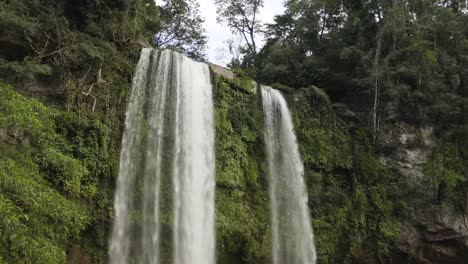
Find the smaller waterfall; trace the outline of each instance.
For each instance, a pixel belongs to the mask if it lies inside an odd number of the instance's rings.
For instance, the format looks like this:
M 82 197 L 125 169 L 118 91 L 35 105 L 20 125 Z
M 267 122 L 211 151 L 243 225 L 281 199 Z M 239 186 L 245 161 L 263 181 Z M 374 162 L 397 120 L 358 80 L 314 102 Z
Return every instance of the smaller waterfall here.
M 315 264 L 316 256 L 313 235 L 307 202 L 308 198 L 303 177 L 304 170 L 302 160 L 299 153 L 290 113 L 285 100 L 280 92 L 264 85 L 262 91 L 263 106 L 265 115 L 266 131 L 266 148 L 268 164 L 269 184 L 269 189 L 271 205 L 271 217 L 273 244 L 273 264 Z

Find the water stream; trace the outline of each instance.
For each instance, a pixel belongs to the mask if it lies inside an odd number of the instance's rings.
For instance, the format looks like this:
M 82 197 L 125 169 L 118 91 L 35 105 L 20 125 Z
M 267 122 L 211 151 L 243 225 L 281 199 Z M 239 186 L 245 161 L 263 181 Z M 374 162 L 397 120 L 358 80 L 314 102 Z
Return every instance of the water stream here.
M 273 264 L 313 264 L 316 260 L 316 253 L 314 243 L 313 232 L 307 204 L 308 199 L 305 182 L 303 177 L 304 169 L 297 144 L 290 112 L 284 98 L 280 92 L 264 85 L 262 91 L 263 108 L 265 115 L 265 130 L 267 159 L 268 163 L 269 191 L 271 207 L 271 216 L 273 247 Z
M 133 81 L 132 92 L 127 112 L 120 161 L 119 175 L 114 205 L 115 216 L 109 252 L 110 263 L 120 264 L 135 263 L 148 264 L 167 263 L 167 259 L 171 259 L 174 264 L 215 264 L 215 209 L 214 205 L 215 181 L 214 129 L 212 91 L 208 66 L 203 63 L 196 62 L 176 52 L 165 50 L 143 49 Z M 166 247 L 171 249 L 171 253 L 161 251 L 163 242 Z M 164 199 L 162 193 L 170 194 L 171 199 Z M 167 239 L 173 242 L 167 245 Z

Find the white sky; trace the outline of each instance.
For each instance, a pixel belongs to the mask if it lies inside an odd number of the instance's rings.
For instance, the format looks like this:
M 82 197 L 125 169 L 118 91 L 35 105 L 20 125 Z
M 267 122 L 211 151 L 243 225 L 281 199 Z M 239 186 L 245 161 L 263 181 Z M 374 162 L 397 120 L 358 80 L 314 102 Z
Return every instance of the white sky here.
M 226 64 L 229 61 L 224 61 L 220 58 L 219 53 L 222 48 L 226 49 L 227 45 L 223 42 L 229 39 L 233 39 L 238 42 L 241 39 L 237 36 L 232 35 L 230 30 L 227 26 L 217 23 L 216 18 L 217 18 L 216 7 L 213 0 L 197 0 L 200 4 L 200 9 L 201 15 L 205 20 L 204 26 L 208 37 L 207 52 L 208 60 L 211 62 L 222 65 Z M 264 6 L 260 10 L 259 17 L 262 23 L 268 23 L 272 22 L 275 15 L 283 14 L 284 9 L 283 4 L 283 0 L 264 0 Z M 258 35 L 256 41 L 256 42 L 259 47 L 263 46 L 263 40 L 262 36 Z

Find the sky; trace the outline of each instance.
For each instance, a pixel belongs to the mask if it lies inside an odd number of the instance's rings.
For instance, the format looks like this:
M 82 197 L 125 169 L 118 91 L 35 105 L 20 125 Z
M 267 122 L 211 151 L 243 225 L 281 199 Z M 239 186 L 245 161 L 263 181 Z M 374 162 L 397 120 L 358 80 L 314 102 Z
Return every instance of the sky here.
M 229 39 L 232 39 L 237 42 L 240 41 L 240 37 L 232 34 L 229 28 L 222 24 L 217 23 L 216 19 L 217 15 L 214 0 L 197 0 L 200 4 L 200 10 L 201 16 L 205 19 L 204 26 L 208 37 L 207 52 L 208 60 L 213 63 L 224 65 L 229 62 L 225 58 L 223 59 L 221 50 L 223 49 L 227 52 L 227 46 L 224 42 Z M 283 0 L 264 0 L 264 5 L 260 10 L 259 17 L 262 23 L 272 23 L 275 15 L 283 14 L 284 9 L 283 4 Z M 256 42 L 259 47 L 263 46 L 263 38 L 259 34 L 256 38 Z

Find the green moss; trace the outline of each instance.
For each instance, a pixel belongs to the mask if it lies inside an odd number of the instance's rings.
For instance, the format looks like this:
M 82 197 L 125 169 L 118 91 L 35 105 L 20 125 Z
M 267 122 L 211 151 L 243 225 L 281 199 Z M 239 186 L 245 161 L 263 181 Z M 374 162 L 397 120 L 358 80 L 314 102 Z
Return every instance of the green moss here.
M 213 72 L 214 77 L 215 85 L 224 86 L 224 87 L 228 86 L 232 89 L 235 89 L 244 93 L 251 94 L 255 94 L 257 91 L 257 85 L 255 81 L 250 77 L 246 75 L 241 72 L 234 70 L 235 76 L 233 79 L 224 78 L 224 77 Z
M 217 185 L 216 196 L 217 240 L 218 263 L 267 263 L 270 259 L 270 249 L 268 199 L 262 138 L 263 118 L 260 96 L 251 94 L 249 90 L 241 90 L 237 85 L 227 81 L 221 77 L 213 74 L 216 129 L 216 181 Z
M 256 88 L 253 79 L 246 77 L 235 77 L 235 78 L 231 80 L 227 80 L 232 86 L 241 90 L 248 93 L 254 93 Z
M 327 96 L 319 89 L 313 86 L 313 92 L 303 88 L 296 94 L 287 96 L 292 113 L 301 153 L 303 158 L 311 213 L 319 259 L 321 263 L 351 263 L 356 255 L 363 254 L 378 258 L 388 256 L 397 238 L 399 227 L 394 216 L 394 206 L 389 200 L 387 186 L 391 181 L 391 172 L 381 165 L 371 143 L 370 134 L 364 130 L 350 131 L 345 122 L 336 117 L 333 113 Z M 269 204 L 264 154 L 263 129 L 263 114 L 259 95 L 250 95 L 222 78 L 214 74 L 215 92 L 216 142 L 217 168 L 217 223 L 219 260 L 223 263 L 264 263 L 270 261 L 271 249 L 271 240 L 269 226 Z
M 374 257 L 385 257 L 393 246 L 397 238 L 398 230 L 397 220 L 393 217 L 393 205 L 389 200 L 387 186 L 391 181 L 391 172 L 381 165 L 375 153 L 368 133 L 364 129 L 352 133 L 345 123 L 331 112 L 328 97 L 314 86 L 313 91 L 302 89 L 292 96 L 295 100 L 289 100 L 292 111 L 301 154 L 303 158 L 305 170 L 304 176 L 308 186 L 309 202 L 314 230 L 318 257 L 321 263 L 347 263 L 352 262 L 356 255 L 364 254 Z

